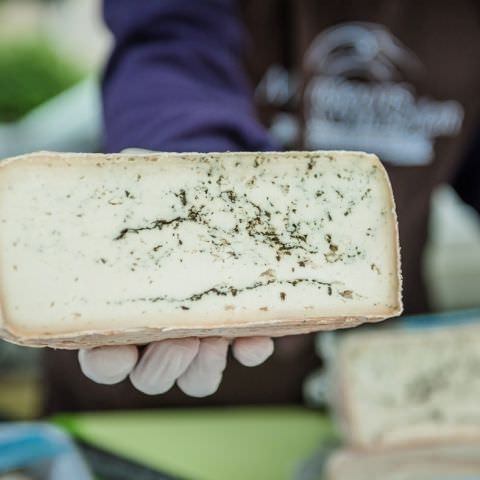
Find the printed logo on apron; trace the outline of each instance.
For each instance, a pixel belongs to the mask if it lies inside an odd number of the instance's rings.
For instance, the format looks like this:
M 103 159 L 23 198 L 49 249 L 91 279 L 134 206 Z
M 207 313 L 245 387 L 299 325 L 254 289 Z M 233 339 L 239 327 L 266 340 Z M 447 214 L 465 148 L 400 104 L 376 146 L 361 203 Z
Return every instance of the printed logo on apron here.
M 383 160 L 395 165 L 426 165 L 433 160 L 433 144 L 436 137 L 456 135 L 459 131 L 463 120 L 463 107 L 454 100 L 440 101 L 424 96 L 416 96 L 414 88 L 406 79 L 421 76 L 423 67 L 417 57 L 382 26 L 370 23 L 348 23 L 338 25 L 319 34 L 306 52 L 304 60 L 309 80 L 304 93 L 305 111 L 305 146 L 312 149 L 352 149 L 376 153 Z

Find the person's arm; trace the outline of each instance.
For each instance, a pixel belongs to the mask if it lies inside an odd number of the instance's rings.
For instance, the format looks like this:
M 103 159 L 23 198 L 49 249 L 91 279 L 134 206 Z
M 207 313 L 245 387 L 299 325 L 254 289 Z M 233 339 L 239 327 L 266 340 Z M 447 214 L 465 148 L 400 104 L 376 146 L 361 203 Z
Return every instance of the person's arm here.
M 241 65 L 245 38 L 234 0 L 160 0 L 105 0 L 105 18 L 115 37 L 115 48 L 104 78 L 103 91 L 106 150 L 116 152 L 130 147 L 166 151 L 185 151 L 266 150 L 275 148 L 267 133 L 255 119 L 251 96 Z M 79 360 L 83 373 L 98 383 L 109 384 L 120 382 L 128 376 L 137 389 L 150 395 L 167 392 L 175 383 L 186 393 L 193 396 L 204 396 L 214 393 L 220 384 L 225 366 L 229 342 L 223 338 L 187 338 L 150 343 L 140 355 L 136 346 L 106 347 L 80 351 Z M 274 350 L 271 338 L 253 337 L 236 339 L 232 345 L 233 356 L 245 366 L 255 366 L 267 359 Z
M 104 0 L 105 19 L 114 36 L 115 46 L 104 76 L 103 91 L 106 150 L 113 152 L 132 147 L 166 151 L 253 151 L 274 149 L 274 144 L 266 131 L 255 119 L 251 92 L 241 63 L 248 39 L 239 15 L 237 0 L 164 0 L 160 1 L 138 0 Z
M 455 189 L 462 200 L 475 208 L 480 215 L 480 124 L 474 141 L 452 182 L 452 185 Z

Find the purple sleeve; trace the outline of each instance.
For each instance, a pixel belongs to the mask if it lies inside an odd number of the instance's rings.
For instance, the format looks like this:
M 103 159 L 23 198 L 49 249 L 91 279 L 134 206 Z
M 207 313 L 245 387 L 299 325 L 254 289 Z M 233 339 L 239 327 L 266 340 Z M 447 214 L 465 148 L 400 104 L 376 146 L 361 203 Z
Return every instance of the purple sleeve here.
M 476 209 L 477 212 L 480 213 L 480 128 L 479 128 L 475 139 L 472 145 L 453 180 L 452 185 L 464 202 L 469 204 Z
M 136 147 L 164 151 L 180 151 L 273 150 L 275 146 L 265 129 L 256 121 L 252 97 L 241 60 L 245 46 L 246 38 L 235 0 L 111 0 L 104 0 L 104 18 L 114 37 L 115 46 L 104 76 L 103 87 L 103 99 L 106 151 L 115 152 L 128 147 Z

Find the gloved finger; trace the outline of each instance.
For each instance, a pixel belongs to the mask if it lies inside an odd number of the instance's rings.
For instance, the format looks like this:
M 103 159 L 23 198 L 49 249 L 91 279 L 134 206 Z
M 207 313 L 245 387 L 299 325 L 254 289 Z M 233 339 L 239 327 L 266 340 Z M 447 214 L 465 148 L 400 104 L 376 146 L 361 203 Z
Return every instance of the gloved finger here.
M 179 377 L 177 384 L 182 391 L 188 395 L 195 397 L 203 397 L 213 394 L 218 388 L 222 378 L 222 374 L 226 366 L 227 354 L 229 343 L 225 338 L 205 338 L 200 340 L 200 347 L 197 355 L 184 374 Z
M 137 390 L 150 395 L 154 395 L 167 392 L 173 385 L 179 376 L 183 374 L 196 356 L 199 349 L 199 340 L 196 338 L 185 338 L 181 339 L 172 339 L 151 343 L 146 349 L 137 365 L 130 375 L 131 382 Z
M 272 339 L 268 337 L 246 337 L 242 338 L 239 338 L 234 341 L 232 348 L 233 355 L 239 362 L 245 366 L 252 367 L 261 364 L 271 356 L 274 350 L 274 344 Z
M 79 363 L 82 371 L 85 376 L 97 383 L 109 385 L 118 383 L 125 379 L 135 366 L 138 358 L 138 350 L 136 346 L 132 345 L 126 345 L 124 346 L 107 346 L 90 349 L 80 349 L 78 355 Z

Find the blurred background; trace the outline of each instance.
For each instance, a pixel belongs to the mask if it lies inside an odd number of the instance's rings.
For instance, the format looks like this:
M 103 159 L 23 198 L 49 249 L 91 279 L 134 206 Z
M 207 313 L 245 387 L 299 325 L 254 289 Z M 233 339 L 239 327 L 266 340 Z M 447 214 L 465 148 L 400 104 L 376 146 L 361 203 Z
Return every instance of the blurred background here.
M 40 149 L 93 152 L 101 151 L 101 109 L 99 93 L 99 79 L 111 46 L 111 39 L 101 19 L 99 0 L 0 0 L 0 159 Z M 424 260 L 424 271 L 433 308 L 438 312 L 480 307 L 480 222 L 477 214 L 462 202 L 449 186 L 440 186 L 433 197 L 429 242 Z M 0 341 L 0 419 L 34 419 L 41 411 L 42 400 L 40 351 L 18 347 Z M 93 430 L 100 436 L 102 431 Z
M 4 157 L 39 149 L 86 151 L 97 151 L 100 146 L 100 116 L 97 80 L 109 50 L 110 38 L 102 22 L 99 2 L 94 0 L 77 1 L 1 0 L 0 5 L 0 123 L 0 155 Z

